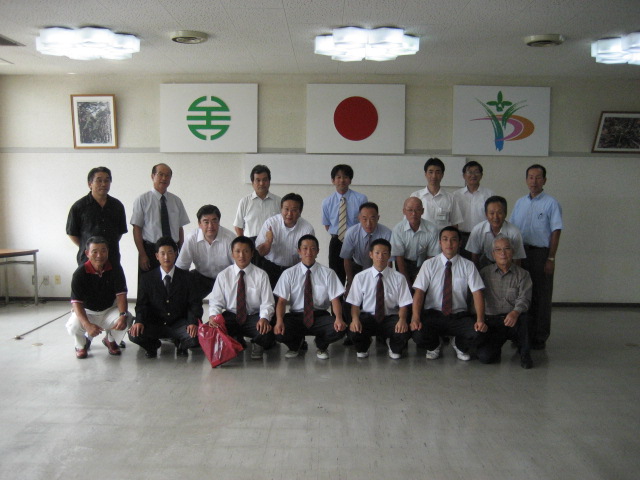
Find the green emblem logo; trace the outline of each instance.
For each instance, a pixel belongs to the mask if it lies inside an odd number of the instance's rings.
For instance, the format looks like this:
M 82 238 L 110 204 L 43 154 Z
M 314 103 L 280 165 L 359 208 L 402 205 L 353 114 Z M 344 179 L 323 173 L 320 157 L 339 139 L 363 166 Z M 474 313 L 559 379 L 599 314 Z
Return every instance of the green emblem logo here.
M 209 138 L 211 140 L 215 140 L 223 136 L 229 130 L 229 124 L 219 122 L 229 122 L 231 118 L 227 104 L 220 98 L 213 96 L 209 97 L 212 104 L 206 105 L 201 105 L 207 101 L 207 96 L 203 96 L 193 101 L 188 110 L 190 112 L 198 112 L 198 114 L 188 115 L 186 118 L 188 122 L 197 122 L 188 125 L 191 133 L 201 140 L 207 140 L 206 131 L 213 131 Z M 225 115 L 218 113 L 228 113 Z M 204 134 L 200 132 L 204 130 Z

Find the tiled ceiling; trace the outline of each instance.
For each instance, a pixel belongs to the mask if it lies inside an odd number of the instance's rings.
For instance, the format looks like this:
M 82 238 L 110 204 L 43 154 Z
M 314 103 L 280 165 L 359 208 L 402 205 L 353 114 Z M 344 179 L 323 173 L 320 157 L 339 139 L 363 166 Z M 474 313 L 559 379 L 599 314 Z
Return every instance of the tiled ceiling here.
M 403 74 L 600 77 L 640 79 L 640 65 L 598 65 L 590 56 L 590 43 L 595 40 L 640 30 L 640 0 L 274 0 L 0 0 L 0 34 L 25 46 L 0 46 L 0 75 L 89 74 Z M 316 35 L 329 33 L 331 28 L 347 25 L 368 27 L 399 26 L 420 38 L 420 53 L 390 62 L 367 62 L 341 63 L 313 53 L 313 40 Z M 128 61 L 76 61 L 60 57 L 43 56 L 35 50 L 35 39 L 40 28 L 48 26 L 80 27 L 89 25 L 101 26 L 136 35 L 141 39 L 141 51 Z M 562 46 L 554 48 L 530 48 L 523 43 L 524 35 L 561 32 L 568 39 Z M 201 30 L 211 35 L 209 41 L 200 45 L 180 45 L 169 41 L 170 32 L 177 30 Z

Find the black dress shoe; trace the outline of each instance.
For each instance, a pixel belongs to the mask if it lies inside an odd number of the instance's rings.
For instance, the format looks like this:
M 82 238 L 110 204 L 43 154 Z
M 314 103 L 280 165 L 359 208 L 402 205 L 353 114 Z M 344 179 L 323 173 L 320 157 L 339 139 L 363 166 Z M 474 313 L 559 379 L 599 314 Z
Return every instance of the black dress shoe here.
M 145 357 L 150 359 L 152 358 L 156 358 L 157 356 L 157 350 L 146 350 L 145 355 Z
M 126 348 L 126 345 L 124 341 L 122 341 L 119 343 L 119 347 L 122 349 Z
M 186 349 L 182 349 L 178 348 L 176 354 L 179 357 L 188 357 L 188 350 Z
M 531 357 L 528 355 L 521 357 L 521 367 L 524 369 L 530 369 L 533 367 L 533 363 Z

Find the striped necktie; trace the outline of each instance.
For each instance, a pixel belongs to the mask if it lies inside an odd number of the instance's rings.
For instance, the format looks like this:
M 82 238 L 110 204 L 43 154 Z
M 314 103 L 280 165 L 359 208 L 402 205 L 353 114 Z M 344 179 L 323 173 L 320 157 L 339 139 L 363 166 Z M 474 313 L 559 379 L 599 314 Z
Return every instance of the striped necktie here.
M 339 241 L 343 241 L 347 228 L 347 211 L 346 198 L 343 196 L 340 201 L 339 210 L 338 234 L 337 232 Z

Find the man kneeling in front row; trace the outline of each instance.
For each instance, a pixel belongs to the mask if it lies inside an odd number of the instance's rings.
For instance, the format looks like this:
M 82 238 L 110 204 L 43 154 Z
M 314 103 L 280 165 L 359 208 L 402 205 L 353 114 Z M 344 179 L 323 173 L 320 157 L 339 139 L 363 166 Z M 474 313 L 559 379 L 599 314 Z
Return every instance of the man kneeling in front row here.
M 477 351 L 478 358 L 483 363 L 500 362 L 502 345 L 510 338 L 515 341 L 520 355 L 522 369 L 532 368 L 533 364 L 530 353 L 527 318 L 526 313 L 530 305 L 532 292 L 532 281 L 530 275 L 527 271 L 513 263 L 514 249 L 509 238 L 502 236 L 497 236 L 493 242 L 493 248 L 492 253 L 496 263 L 483 268 L 480 273 L 485 285 L 485 321 L 489 329 L 487 334 L 480 340 Z
M 76 357 L 80 359 L 86 358 L 93 338 L 106 331 L 102 342 L 107 348 L 110 355 L 120 355 L 121 351 L 118 344 L 124 337 L 126 328 L 131 322 L 131 316 L 127 309 L 127 288 L 123 270 L 119 264 L 112 266 L 108 259 L 109 251 L 106 238 L 94 236 L 87 240 L 85 254 L 88 260 L 75 271 L 72 278 L 72 290 L 71 294 L 72 314 L 66 325 L 68 332 L 75 337 L 75 347 Z
M 286 344 L 289 348 L 284 358 L 296 358 L 306 335 L 314 335 L 317 348 L 317 358 L 324 360 L 329 358 L 328 346 L 344 336 L 346 326 L 342 317 L 341 297 L 344 292 L 344 288 L 335 272 L 327 267 L 316 262 L 319 246 L 317 238 L 309 234 L 301 237 L 298 241 L 298 252 L 301 262 L 284 271 L 277 283 L 274 293 L 278 298 L 276 310 L 276 324 L 274 330 L 277 342 Z M 327 311 L 330 304 L 332 306 L 335 318 Z M 291 311 L 285 314 L 286 307 L 289 302 Z
M 464 361 L 470 360 L 469 349 L 476 341 L 480 333 L 487 332 L 487 326 L 484 321 L 484 300 L 482 292 L 484 285 L 478 271 L 472 262 L 458 255 L 460 236 L 457 227 L 447 226 L 442 229 L 439 236 L 442 253 L 423 263 L 413 286 L 415 290 L 411 326 L 413 338 L 419 348 L 426 348 L 426 359 L 435 360 L 441 356 L 440 336 L 454 336 L 452 344 L 458 359 Z M 475 309 L 475 315 L 467 310 L 467 289 L 471 290 Z
M 136 307 L 136 319 L 129 332 L 130 340 L 145 349 L 147 358 L 157 358 L 157 351 L 161 344 L 160 338 L 170 338 L 176 346 L 178 356 L 188 357 L 188 349 L 198 345 L 197 332 L 197 321 L 202 315 L 202 305 L 188 272 L 175 267 L 178 248 L 172 238 L 167 236 L 159 239 L 156 243 L 156 258 L 161 265 L 141 276 Z
M 265 271 L 251 264 L 255 249 L 253 241 L 245 236 L 238 236 L 231 242 L 231 250 L 234 264 L 223 270 L 217 277 L 212 291 L 209 297 L 209 324 L 216 328 L 220 326 L 216 321 L 217 315 L 222 315 L 229 335 L 236 338 L 240 343 L 244 343 L 243 337 L 251 337 L 251 358 L 255 360 L 261 360 L 265 349 L 270 348 L 276 342 L 270 320 L 274 312 L 274 300 L 269 281 L 269 277 Z

